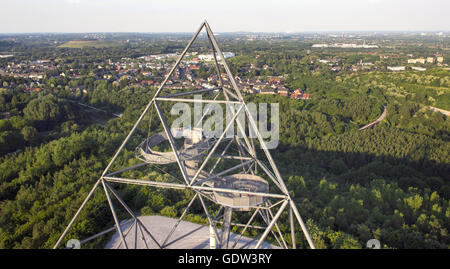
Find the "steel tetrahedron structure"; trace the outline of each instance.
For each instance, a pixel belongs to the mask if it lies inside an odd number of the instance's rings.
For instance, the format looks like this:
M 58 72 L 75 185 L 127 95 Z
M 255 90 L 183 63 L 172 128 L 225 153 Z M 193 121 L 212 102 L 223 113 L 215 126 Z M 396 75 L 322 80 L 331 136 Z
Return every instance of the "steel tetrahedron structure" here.
M 220 248 L 260 248 L 270 236 L 282 248 L 296 248 L 296 223 L 299 224 L 310 248 L 315 248 L 304 222 L 258 129 L 256 119 L 251 115 L 251 110 L 244 100 L 235 78 L 232 74 L 224 55 L 206 19 L 200 26 L 178 58 L 120 146 L 54 246 L 58 248 L 79 216 L 81 211 L 92 197 L 96 189 L 100 188 L 104 191 L 115 225 L 101 233 L 82 240 L 81 244 L 109 232 L 116 231 L 120 239 L 118 247 L 125 248 L 131 247 L 126 238 L 126 225 L 134 227 L 142 239 L 151 241 L 153 246 L 164 248 L 193 203 L 198 200 L 208 220 L 210 231 L 210 238 Z M 125 202 L 111 184 L 118 183 L 173 189 L 190 190 L 193 194 L 193 198 L 163 240 L 157 238 L 151 228 L 143 223 L 141 219 Z M 195 90 L 166 93 L 170 79 L 177 71 L 188 51 L 204 28 L 218 82 L 218 87 L 199 88 Z M 168 117 L 160 105 L 167 102 L 226 106 L 232 114 L 221 133 L 213 137 L 205 135 L 205 130 L 197 125 L 181 128 L 170 128 Z M 113 171 L 113 165 L 138 127 L 150 111 L 155 111 L 163 130 L 151 134 L 136 147 L 135 156 L 140 163 Z M 148 166 L 170 164 L 177 166 L 178 182 L 167 182 L 154 180 L 120 177 L 123 173 Z M 237 244 L 248 229 L 259 229 L 261 232 L 247 244 Z M 114 197 L 132 218 L 125 221 L 120 221 L 113 202 Z M 232 217 L 243 212 L 249 216 L 247 223 L 236 223 Z M 278 223 L 282 215 L 288 218 L 286 228 L 282 231 Z M 232 228 L 236 226 L 240 228 L 240 234 L 230 241 Z M 163 151 L 157 146 L 168 141 L 170 151 Z M 235 126 L 240 135 L 227 136 Z M 202 119 L 212 115 L 208 109 L 202 112 Z M 214 217 L 208 205 L 218 208 Z M 251 137 L 245 128 L 245 124 L 253 132 Z M 253 225 L 256 218 L 264 225 Z M 180 137 L 184 138 L 184 144 L 180 146 Z M 206 95 L 205 99 L 191 97 Z M 245 115 L 244 120 L 239 115 Z

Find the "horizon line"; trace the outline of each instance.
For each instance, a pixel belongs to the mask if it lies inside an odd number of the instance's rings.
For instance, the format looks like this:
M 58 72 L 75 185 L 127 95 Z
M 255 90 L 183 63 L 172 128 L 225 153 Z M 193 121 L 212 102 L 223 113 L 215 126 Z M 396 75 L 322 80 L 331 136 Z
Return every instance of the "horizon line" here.
M 318 30 L 296 31 L 247 31 L 243 30 L 241 31 L 215 31 L 215 33 L 225 34 L 234 33 L 251 33 L 256 34 L 260 33 L 267 34 L 290 34 L 313 33 L 343 33 L 347 32 L 352 33 L 380 33 L 384 32 L 393 33 L 403 32 L 410 33 L 449 33 L 450 35 L 450 30 Z M 87 34 L 110 33 L 127 33 L 150 34 L 189 34 L 196 33 L 193 31 L 189 32 L 185 31 L 169 31 L 153 32 L 151 31 L 147 32 L 139 31 L 87 31 L 73 32 L 51 31 L 43 31 L 41 32 L 0 32 L 0 35 L 13 34 Z M 200 34 L 204 34 L 202 31 Z

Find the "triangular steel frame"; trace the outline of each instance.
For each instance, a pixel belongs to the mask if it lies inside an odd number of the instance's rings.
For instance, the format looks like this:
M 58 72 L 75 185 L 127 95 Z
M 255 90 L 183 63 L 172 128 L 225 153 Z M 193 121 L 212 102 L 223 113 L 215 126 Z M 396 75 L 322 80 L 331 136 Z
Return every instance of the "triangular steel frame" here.
M 250 225 L 258 213 L 267 225 L 266 227 L 261 227 L 264 231 L 254 247 L 259 249 L 270 232 L 282 248 L 290 247 L 285 241 L 278 226 L 277 221 L 288 205 L 291 237 L 291 247 L 296 249 L 295 234 L 295 220 L 297 220 L 310 247 L 314 249 L 314 244 L 294 202 L 290 196 L 287 188 L 267 147 L 258 129 L 255 121 L 227 64 L 225 58 L 206 19 L 201 24 L 152 98 L 106 167 L 54 246 L 54 249 L 58 248 L 79 215 L 98 187 L 102 185 L 114 220 L 115 226 L 103 232 L 81 241 L 82 244 L 115 229 L 120 237 L 120 247 L 128 248 L 122 226 L 133 221 L 136 226 L 135 231 L 140 230 L 141 238 L 145 240 L 144 231 L 160 248 L 164 248 L 171 236 L 194 201 L 198 199 L 201 203 L 210 225 L 214 228 L 214 236 L 220 244 L 220 237 L 216 227 L 220 216 L 211 216 L 206 205 L 204 192 L 217 191 L 251 195 L 277 199 L 273 205 L 268 199 L 263 205 L 252 207 L 253 213 L 247 224 L 232 224 L 244 227 L 239 237 L 232 245 L 234 247 L 247 229 L 257 227 Z M 189 177 L 184 163 L 181 159 L 171 131 L 161 110 L 158 103 L 163 102 L 199 102 L 199 100 L 192 99 L 174 98 L 176 97 L 204 92 L 208 90 L 200 90 L 169 95 L 161 96 L 160 95 L 168 80 L 174 72 L 199 34 L 205 28 L 213 56 L 216 72 L 219 79 L 219 90 L 213 100 L 200 100 L 205 103 L 220 103 L 230 105 L 233 117 L 221 135 L 209 151 L 194 176 Z M 142 163 L 113 172 L 109 172 L 111 167 L 146 114 L 153 106 L 157 113 L 166 133 L 182 175 L 184 184 L 152 181 L 117 177 L 120 173 L 147 165 L 147 163 Z M 195 195 L 163 242 L 158 242 L 111 186 L 110 182 L 177 189 L 190 189 L 194 191 Z M 200 184 L 197 179 L 212 156 L 219 157 L 209 173 L 210 177 L 220 177 L 232 171 L 242 168 L 244 172 L 254 173 L 259 167 L 278 188 L 281 193 L 264 193 L 206 186 Z M 246 113 L 248 126 L 253 129 L 269 163 L 269 168 L 257 158 L 255 146 L 252 139 L 247 136 L 240 122 L 236 118 L 240 112 Z M 229 142 L 221 154 L 214 154 L 219 144 L 223 141 L 226 131 L 235 121 L 245 141 L 240 140 L 237 136 Z M 133 219 L 120 223 L 111 199 L 110 191 Z M 223 158 L 229 158 L 241 160 L 241 164 L 216 174 L 212 173 L 219 162 Z M 239 156 L 226 155 L 227 149 L 233 141 L 239 149 Z M 224 87 L 219 60 L 222 65 L 231 84 L 231 89 Z M 216 100 L 220 93 L 224 94 L 225 100 Z M 274 215 L 271 209 L 279 207 Z M 233 106 L 238 105 L 237 111 Z

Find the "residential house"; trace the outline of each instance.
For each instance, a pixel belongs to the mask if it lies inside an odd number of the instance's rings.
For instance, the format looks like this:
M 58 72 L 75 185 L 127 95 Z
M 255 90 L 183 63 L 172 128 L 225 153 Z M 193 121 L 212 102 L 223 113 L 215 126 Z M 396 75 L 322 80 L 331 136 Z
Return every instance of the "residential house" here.
M 425 64 L 426 60 L 423 58 L 418 58 L 417 60 L 416 58 L 416 63 Z
M 289 96 L 289 89 L 285 87 L 282 87 L 277 89 L 278 94 L 282 95 L 280 96 L 285 96 L 285 97 Z
M 296 89 L 293 93 L 291 93 L 290 97 L 294 99 L 301 99 L 302 95 L 303 95 L 303 91 L 299 88 L 300 89 Z
M 310 99 L 310 94 L 306 93 L 304 93 L 301 97 L 301 99 L 305 100 Z
M 272 95 L 277 93 L 277 90 L 272 88 L 264 88 L 260 90 L 259 93 L 262 94 L 272 94 Z
M 270 78 L 268 82 L 270 84 L 281 84 L 281 79 L 279 78 Z

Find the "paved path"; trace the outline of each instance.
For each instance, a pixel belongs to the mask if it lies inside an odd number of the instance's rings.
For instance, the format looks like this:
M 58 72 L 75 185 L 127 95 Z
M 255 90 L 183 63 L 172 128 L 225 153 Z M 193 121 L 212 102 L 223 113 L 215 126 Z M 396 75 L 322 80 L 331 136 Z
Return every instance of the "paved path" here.
M 209 249 L 209 242 L 210 234 L 209 225 L 201 225 L 185 221 L 181 221 L 177 228 L 166 244 L 164 248 L 169 249 Z M 157 241 L 161 245 L 177 221 L 177 219 L 160 216 L 142 216 L 138 218 Z M 126 225 L 122 225 L 122 230 L 129 249 L 146 249 L 146 242 L 149 249 L 158 249 L 157 245 L 142 228 L 145 238 L 145 243 L 142 239 L 142 235 L 139 228 L 136 230 L 136 226 L 133 221 Z M 120 238 L 117 232 L 115 232 L 110 241 L 106 244 L 105 248 L 110 249 L 123 248 Z M 253 240 L 243 236 L 235 248 L 240 248 L 251 241 Z M 264 249 L 280 248 L 278 246 L 274 246 L 264 241 L 260 248 Z M 239 235 L 230 233 L 230 237 L 229 246 L 231 247 Z M 254 248 L 258 240 L 255 240 L 244 248 Z
M 433 111 L 438 112 L 440 112 L 448 117 L 449 115 L 450 117 L 450 111 L 445 110 L 429 106 L 426 108 L 428 108 Z
M 380 117 L 373 122 L 366 125 L 358 129 L 360 131 L 364 130 L 365 129 L 370 128 L 382 121 L 386 117 L 387 113 L 387 108 L 384 104 L 383 108 L 384 110 Z

